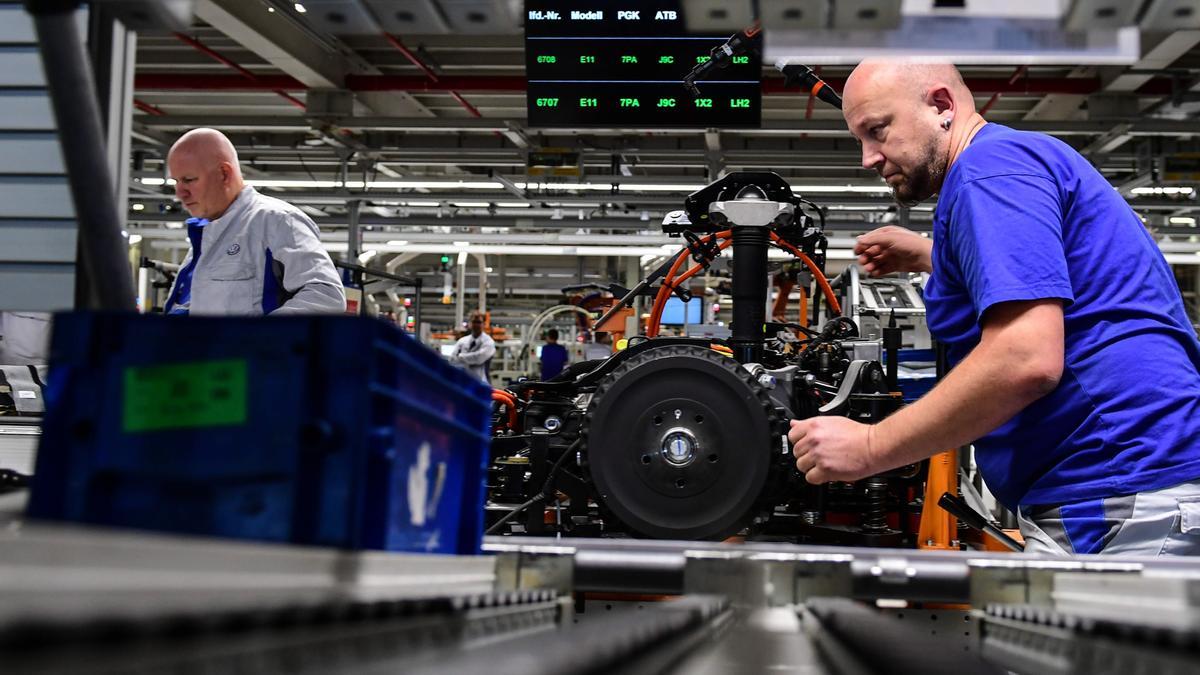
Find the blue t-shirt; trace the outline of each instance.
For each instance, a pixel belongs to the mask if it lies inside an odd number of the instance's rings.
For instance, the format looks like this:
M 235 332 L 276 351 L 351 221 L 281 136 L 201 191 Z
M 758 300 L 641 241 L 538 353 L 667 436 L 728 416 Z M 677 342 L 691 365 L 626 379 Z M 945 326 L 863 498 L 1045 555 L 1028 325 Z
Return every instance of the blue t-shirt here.
M 1005 506 L 1062 504 L 1162 488 L 1200 478 L 1200 345 L 1185 311 L 1173 273 L 1140 219 L 1112 186 L 1076 150 L 1049 136 L 987 123 L 955 162 L 945 179 L 934 215 L 932 273 L 925 292 L 930 332 L 947 346 L 951 365 L 960 362 L 980 341 L 980 318 L 990 306 L 1003 302 L 1057 298 L 1064 300 L 1065 338 L 1064 368 L 1058 387 L 976 443 L 976 460 L 990 488 Z
M 541 352 L 541 381 L 549 380 L 561 373 L 565 366 L 568 360 L 568 353 L 564 346 L 556 343 L 552 344 L 547 343 L 543 346 Z

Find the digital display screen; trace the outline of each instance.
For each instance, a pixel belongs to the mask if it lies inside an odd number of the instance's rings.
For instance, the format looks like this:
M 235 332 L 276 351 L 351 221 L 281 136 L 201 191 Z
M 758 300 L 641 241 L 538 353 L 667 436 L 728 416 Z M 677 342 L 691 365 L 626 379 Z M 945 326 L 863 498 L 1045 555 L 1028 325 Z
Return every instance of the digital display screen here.
M 679 297 L 671 297 L 667 301 L 662 312 L 660 324 L 667 325 L 700 324 L 703 320 L 703 310 L 701 298 L 694 298 L 685 304 Z
M 711 50 L 727 42 L 731 35 L 696 35 L 687 33 L 679 0 L 526 0 L 525 27 L 528 124 L 533 127 L 630 126 L 667 127 L 758 127 L 761 119 L 761 35 L 756 38 L 758 47 L 743 55 L 735 55 L 729 65 L 696 82 L 701 94 L 698 98 L 685 88 L 682 80 L 693 67 L 709 59 Z

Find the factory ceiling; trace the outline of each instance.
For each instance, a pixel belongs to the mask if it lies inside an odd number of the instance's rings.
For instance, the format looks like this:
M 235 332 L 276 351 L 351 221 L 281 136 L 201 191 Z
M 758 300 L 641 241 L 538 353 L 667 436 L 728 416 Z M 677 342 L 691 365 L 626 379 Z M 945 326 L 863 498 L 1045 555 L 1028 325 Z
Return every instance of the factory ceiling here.
M 360 201 L 366 248 L 380 247 L 379 265 L 401 248 L 386 242 L 415 241 L 423 234 L 479 244 L 500 233 L 530 237 L 638 235 L 660 244 L 657 223 L 689 193 L 725 171 L 776 170 L 806 197 L 828 208 L 830 233 L 848 249 L 852 236 L 887 222 L 905 222 L 917 230 L 930 228 L 931 205 L 899 213 L 877 175 L 861 167 L 858 146 L 846 131 L 839 111 L 785 87 L 775 68 L 764 66 L 761 129 L 532 128 L 526 123 L 525 60 L 518 2 L 475 1 L 450 3 L 452 11 L 425 1 L 346 0 L 297 3 L 280 0 L 198 0 L 193 24 L 185 33 L 142 32 L 137 41 L 129 225 L 138 232 L 171 229 L 163 236 L 183 239 L 170 225 L 183 219 L 164 179 L 165 152 L 178 133 L 198 125 L 222 129 L 234 140 L 252 184 L 302 206 L 332 240 L 344 242 L 349 200 Z M 968 66 L 961 70 L 987 120 L 1056 135 L 1091 159 L 1157 234 L 1190 240 L 1197 215 L 1196 175 L 1171 173 L 1200 155 L 1200 30 L 1142 34 L 1142 60 L 1130 66 Z M 547 250 L 541 265 L 586 276 L 572 254 Z M 850 68 L 811 63 L 831 85 L 839 89 Z

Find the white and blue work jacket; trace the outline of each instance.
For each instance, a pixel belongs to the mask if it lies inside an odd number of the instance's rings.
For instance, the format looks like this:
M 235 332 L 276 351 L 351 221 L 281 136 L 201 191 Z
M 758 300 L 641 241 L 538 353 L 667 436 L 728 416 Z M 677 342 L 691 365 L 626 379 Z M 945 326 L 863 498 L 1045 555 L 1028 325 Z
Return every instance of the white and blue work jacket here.
M 245 186 L 222 216 L 214 220 L 190 219 L 187 226 L 191 248 L 172 287 L 165 309 L 168 314 L 249 315 L 309 313 L 341 313 L 345 311 L 345 291 L 330 257 L 321 245 L 317 226 L 307 215 L 287 202 L 261 194 L 249 186 Z

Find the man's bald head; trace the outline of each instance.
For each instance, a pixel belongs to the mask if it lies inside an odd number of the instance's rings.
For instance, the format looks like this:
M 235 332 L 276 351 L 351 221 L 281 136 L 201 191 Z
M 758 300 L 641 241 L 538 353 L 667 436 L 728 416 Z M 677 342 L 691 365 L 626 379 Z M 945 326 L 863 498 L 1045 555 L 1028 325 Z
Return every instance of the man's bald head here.
M 843 92 L 843 114 L 851 132 L 863 145 L 863 166 L 877 171 L 892 188 L 898 202 L 910 205 L 932 196 L 940 187 L 966 129 L 979 119 L 975 111 L 973 97 L 956 68 L 952 64 L 920 62 L 873 60 L 863 61 L 849 76 Z
M 212 220 L 221 216 L 245 186 L 236 150 L 230 140 L 222 133 L 213 129 L 199 128 L 188 131 L 177 140 L 168 153 L 167 163 L 170 176 L 176 180 L 176 195 L 193 216 Z
M 201 161 L 215 165 L 224 162 L 230 164 L 240 178 L 241 174 L 237 152 L 231 141 L 222 133 L 214 129 L 206 128 L 197 128 L 189 131 L 182 135 L 172 146 L 168 154 L 168 162 L 170 157 L 179 153 L 187 154 Z
M 843 92 L 844 108 L 848 108 L 862 99 L 885 95 L 911 98 L 922 103 L 933 89 L 944 88 L 953 95 L 964 99 L 963 103 L 969 103 L 972 112 L 974 111 L 973 98 L 960 73 L 954 65 L 945 63 L 910 61 L 889 61 L 881 59 L 869 59 L 860 63 L 848 78 Z

